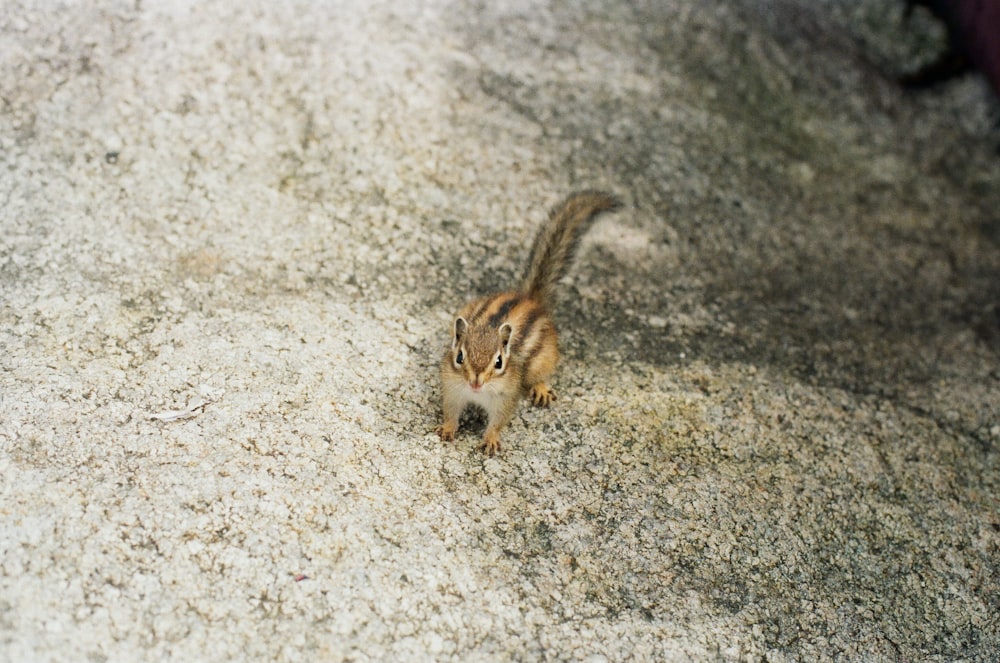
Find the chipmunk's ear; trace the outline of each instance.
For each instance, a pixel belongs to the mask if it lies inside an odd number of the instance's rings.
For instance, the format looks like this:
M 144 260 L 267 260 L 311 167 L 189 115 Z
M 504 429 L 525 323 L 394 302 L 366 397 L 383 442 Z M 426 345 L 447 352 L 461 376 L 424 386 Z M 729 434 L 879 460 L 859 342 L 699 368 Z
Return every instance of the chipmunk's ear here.
M 502 345 L 503 350 L 505 354 L 509 354 L 509 344 L 512 334 L 512 326 L 507 322 L 500 326 L 498 332 Z
M 465 336 L 468 326 L 468 322 L 462 317 L 460 316 L 456 318 L 454 325 L 454 334 L 453 345 L 457 347 L 461 342 Z

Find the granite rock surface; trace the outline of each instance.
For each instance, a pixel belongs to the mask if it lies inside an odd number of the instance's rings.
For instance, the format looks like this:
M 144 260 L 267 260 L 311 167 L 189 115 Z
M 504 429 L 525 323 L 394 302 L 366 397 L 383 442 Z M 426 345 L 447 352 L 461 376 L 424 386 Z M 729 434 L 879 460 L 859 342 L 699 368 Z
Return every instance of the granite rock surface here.
M 903 92 L 896 76 L 934 58 L 945 35 L 925 12 L 904 20 L 902 3 L 794 0 L 555 2 L 25 2 L 13 0 L 0 22 L 0 661 L 455 660 L 989 661 L 1000 649 L 1000 113 L 985 81 L 972 75 L 919 94 Z M 504 434 L 503 454 L 489 460 L 475 450 L 483 420 L 469 415 L 455 443 L 443 444 L 432 432 L 439 419 L 437 364 L 454 313 L 468 298 L 515 283 L 546 208 L 581 187 L 612 190 L 627 206 L 595 224 L 564 287 L 556 315 L 564 354 L 550 410 L 522 407 Z

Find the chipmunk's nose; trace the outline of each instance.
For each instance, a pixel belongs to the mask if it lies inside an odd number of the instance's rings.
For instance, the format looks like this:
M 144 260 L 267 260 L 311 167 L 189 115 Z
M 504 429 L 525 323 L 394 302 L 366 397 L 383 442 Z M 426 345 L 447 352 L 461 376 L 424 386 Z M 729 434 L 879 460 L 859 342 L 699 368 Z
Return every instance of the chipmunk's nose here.
M 482 383 L 478 376 L 468 383 L 470 387 L 474 392 L 478 392 L 482 387 Z

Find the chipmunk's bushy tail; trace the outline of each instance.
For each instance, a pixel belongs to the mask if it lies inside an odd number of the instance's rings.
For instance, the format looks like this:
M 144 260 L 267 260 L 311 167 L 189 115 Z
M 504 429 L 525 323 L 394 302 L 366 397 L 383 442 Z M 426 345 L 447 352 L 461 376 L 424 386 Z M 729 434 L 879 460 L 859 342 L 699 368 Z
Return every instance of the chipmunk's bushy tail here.
M 609 194 L 596 191 L 585 191 L 573 194 L 550 212 L 548 221 L 540 230 L 534 243 L 522 284 L 522 292 L 551 308 L 555 285 L 566 273 L 574 256 L 583 232 L 594 218 L 601 213 L 617 209 L 622 205 L 617 198 Z

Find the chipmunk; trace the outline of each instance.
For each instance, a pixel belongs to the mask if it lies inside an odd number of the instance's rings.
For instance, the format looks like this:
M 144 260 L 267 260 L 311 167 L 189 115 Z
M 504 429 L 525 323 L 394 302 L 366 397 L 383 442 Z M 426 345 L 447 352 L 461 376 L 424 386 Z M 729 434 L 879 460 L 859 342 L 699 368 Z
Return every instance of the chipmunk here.
M 540 229 L 530 254 L 528 265 L 519 290 L 501 292 L 469 302 L 455 317 L 451 346 L 446 349 L 441 364 L 444 422 L 435 430 L 443 441 L 452 441 L 458 428 L 460 414 L 470 404 L 483 408 L 489 418 L 480 448 L 490 457 L 500 450 L 500 432 L 515 412 L 519 399 L 527 393 L 535 405 L 546 407 L 557 397 L 546 382 L 554 372 L 559 358 L 556 329 L 550 314 L 556 282 L 566 274 L 584 230 L 597 215 L 620 207 L 620 202 L 608 193 L 585 191 L 570 196 L 550 212 L 548 222 Z

